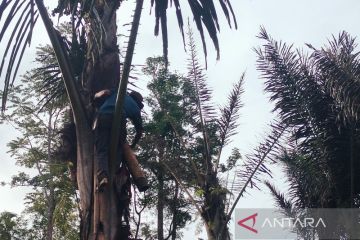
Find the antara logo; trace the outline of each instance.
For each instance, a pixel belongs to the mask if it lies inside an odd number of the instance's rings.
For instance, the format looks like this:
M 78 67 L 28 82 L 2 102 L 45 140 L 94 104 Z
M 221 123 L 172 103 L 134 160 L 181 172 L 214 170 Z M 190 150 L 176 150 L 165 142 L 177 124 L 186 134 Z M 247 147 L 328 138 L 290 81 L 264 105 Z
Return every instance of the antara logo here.
M 256 222 L 256 218 L 258 214 L 256 213 L 243 219 L 239 221 L 238 220 L 238 225 L 240 225 L 240 226 L 245 228 L 255 233 L 259 233 L 258 232 L 257 230 L 252 227 L 254 227 Z M 249 220 L 252 219 L 252 225 L 251 227 L 245 224 L 244 223 Z
M 327 226 L 322 218 L 317 219 L 311 218 L 298 219 L 300 218 L 265 218 L 261 226 L 261 228 L 270 227 L 270 228 L 274 228 L 278 227 L 283 228 L 290 227 L 288 228 L 301 227 L 317 227 L 321 224 L 323 228 Z M 238 225 L 254 233 L 258 233 L 258 230 L 254 228 L 254 227 L 256 223 L 256 217 L 258 216 L 258 212 L 254 214 L 249 216 L 245 218 L 238 221 Z M 252 220 L 252 224 L 245 223 L 249 221 Z

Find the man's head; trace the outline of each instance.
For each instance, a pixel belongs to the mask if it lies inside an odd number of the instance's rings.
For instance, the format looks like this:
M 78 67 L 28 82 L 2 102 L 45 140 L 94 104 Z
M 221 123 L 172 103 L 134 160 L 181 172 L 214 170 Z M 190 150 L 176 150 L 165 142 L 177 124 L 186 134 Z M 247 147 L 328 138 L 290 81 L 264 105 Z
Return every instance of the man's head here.
M 133 98 L 138 105 L 141 110 L 144 106 L 142 102 L 143 102 L 143 98 L 141 94 L 139 92 L 133 91 L 128 95 L 131 96 Z

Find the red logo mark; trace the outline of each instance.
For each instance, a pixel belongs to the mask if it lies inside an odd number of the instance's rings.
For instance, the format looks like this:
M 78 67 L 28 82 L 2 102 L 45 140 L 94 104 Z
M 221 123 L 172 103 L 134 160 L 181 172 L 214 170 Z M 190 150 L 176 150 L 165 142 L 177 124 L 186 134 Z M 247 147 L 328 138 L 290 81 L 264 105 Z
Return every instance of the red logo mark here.
M 239 225 L 255 233 L 259 233 L 258 232 L 257 230 L 253 228 L 256 222 L 256 218 L 258 214 L 256 214 L 258 213 L 254 214 L 239 221 L 238 220 L 238 225 Z M 249 220 L 252 219 L 253 221 L 252 220 L 252 225 L 251 227 L 247 225 L 246 225 L 243 223 Z

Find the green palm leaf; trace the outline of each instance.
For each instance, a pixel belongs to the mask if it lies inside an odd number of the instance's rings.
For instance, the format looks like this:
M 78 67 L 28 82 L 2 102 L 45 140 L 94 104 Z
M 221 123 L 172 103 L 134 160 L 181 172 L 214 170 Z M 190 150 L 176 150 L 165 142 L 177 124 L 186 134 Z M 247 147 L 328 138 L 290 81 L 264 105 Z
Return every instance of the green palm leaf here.
M 0 42 L 2 41 L 6 33 L 10 31 L 10 36 L 2 60 L 0 68 L 0 77 L 2 74 L 6 63 L 7 67 L 4 83 L 4 90 L 2 100 L 2 110 L 4 110 L 9 88 L 13 83 L 16 77 L 26 46 L 30 45 L 33 29 L 38 17 L 37 11 L 34 7 L 35 3 L 34 0 L 26 1 L 28 0 L 19 1 L 3 0 L 0 6 L 0 21 L 3 20 L 3 16 L 6 12 L 6 15 L 0 35 Z M 10 25 L 13 23 L 13 19 L 16 19 L 15 25 Z M 11 49 L 10 56 L 7 55 Z
M 325 85 L 326 89 L 335 100 L 339 108 L 342 109 L 343 114 L 342 120 L 347 119 L 354 121 L 358 120 L 360 116 L 360 65 L 359 52 L 355 52 L 357 45 L 355 42 L 355 38 L 352 38 L 346 31 L 339 34 L 337 39 L 333 36 L 333 41 L 329 42 L 330 47 L 323 48 L 318 50 L 313 48 L 314 52 L 312 55 L 316 63 L 318 68 L 323 74 L 323 76 L 326 80 Z
M 218 122 L 220 129 L 220 137 L 221 145 L 226 145 L 228 142 L 230 137 L 236 134 L 236 129 L 238 125 L 237 121 L 239 117 L 239 110 L 243 105 L 241 101 L 241 97 L 244 92 L 243 85 L 245 74 L 242 74 L 239 81 L 235 84 L 234 84 L 233 88 L 228 97 L 228 101 L 225 107 L 220 108 L 221 115 Z
M 201 37 L 202 41 L 204 54 L 206 59 L 207 54 L 207 50 L 204 33 L 204 26 L 206 30 L 207 30 L 217 52 L 217 59 L 221 58 L 220 57 L 220 52 L 218 39 L 217 34 L 220 29 L 216 10 L 213 0 L 188 0 L 188 3 L 193 14 L 194 20 Z M 156 21 L 154 33 L 157 35 L 159 34 L 159 30 L 160 24 L 162 30 L 163 48 L 163 52 L 166 62 L 167 60 L 168 51 L 167 16 L 167 11 L 169 3 L 169 0 L 151 0 L 151 6 L 155 6 L 155 17 Z M 232 16 L 235 28 L 237 28 L 237 24 L 236 20 L 231 4 L 229 0 L 219 0 L 222 9 L 224 14 L 228 21 L 229 26 L 231 27 L 230 15 Z M 174 3 L 179 27 L 184 41 L 183 19 L 179 0 L 170 0 L 170 4 Z

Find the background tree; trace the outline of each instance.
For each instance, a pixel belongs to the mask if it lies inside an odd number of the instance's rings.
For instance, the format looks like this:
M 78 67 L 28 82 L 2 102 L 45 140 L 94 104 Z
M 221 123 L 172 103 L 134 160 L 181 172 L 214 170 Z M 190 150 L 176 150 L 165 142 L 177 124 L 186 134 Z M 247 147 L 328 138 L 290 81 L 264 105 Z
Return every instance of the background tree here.
M 146 65 L 143 70 L 145 74 L 152 78 L 147 87 L 150 91 L 150 96 L 146 99 L 151 112 L 145 123 L 145 136 L 141 142 L 140 147 L 139 158 L 150 174 L 152 184 L 152 192 L 147 192 L 146 197 L 151 199 L 147 207 L 155 207 L 158 216 L 157 223 L 157 239 L 177 239 L 181 236 L 180 231 L 191 218 L 190 201 L 186 199 L 183 192 L 178 183 L 164 165 L 164 163 L 173 169 L 177 169 L 183 176 L 191 174 L 184 169 L 182 162 L 186 161 L 181 145 L 172 126 L 172 122 L 168 119 L 176 119 L 176 124 L 181 134 L 185 133 L 184 127 L 188 124 L 188 120 L 185 116 L 186 106 L 183 95 L 186 87 L 183 77 L 168 71 L 164 58 L 160 57 L 147 59 Z
M 277 157 L 284 165 L 290 184 L 288 199 L 271 184 L 267 183 L 281 207 L 291 209 L 291 214 L 304 214 L 303 208 L 359 208 L 360 178 L 359 113 L 359 53 L 356 49 L 355 39 L 345 32 L 340 33 L 338 37 L 334 37 L 325 48 L 317 49 L 308 44 L 311 54 L 307 55 L 287 44 L 273 40 L 263 28 L 258 36 L 266 42 L 263 47 L 257 50 L 258 58 L 258 68 L 265 80 L 265 91 L 271 94 L 270 98 L 275 104 L 274 110 L 278 115 L 281 125 L 287 126 L 288 138 L 283 150 Z M 346 232 L 341 232 L 341 224 L 331 228 L 334 238 L 341 238 Z M 313 230 L 302 229 L 302 235 L 311 234 Z M 318 228 L 317 232 L 321 239 L 324 229 Z
M 39 67 L 27 73 L 22 80 L 22 85 L 14 88 L 14 92 L 10 92 L 9 97 L 10 104 L 8 104 L 7 113 L 2 115 L 2 120 L 12 125 L 21 135 L 9 143 L 9 152 L 19 165 L 33 170 L 36 174 L 21 172 L 14 176 L 11 182 L 11 186 L 29 186 L 34 190 L 27 194 L 25 198 L 26 207 L 25 212 L 31 220 L 32 231 L 36 232 L 34 239 L 78 239 L 79 235 L 77 227 L 78 223 L 77 219 L 78 215 L 75 189 L 68 176 L 67 166 L 64 162 L 60 162 L 54 155 L 54 150 L 59 143 L 58 131 L 62 125 L 62 120 L 66 104 L 64 96 L 44 105 L 38 103 L 43 102 L 45 94 L 39 94 L 43 82 L 49 75 L 38 74 L 39 69 L 50 63 L 46 61 L 40 62 L 38 58 Z M 50 51 L 49 47 L 43 47 L 38 49 L 38 53 L 40 57 Z
M 97 221 L 93 212 L 96 207 L 92 206 L 94 194 L 93 148 L 90 116 L 93 109 L 84 107 L 90 105 L 93 93 L 102 88 L 114 86 L 120 81 L 120 64 L 118 52 L 116 29 L 116 11 L 121 4 L 122 0 L 94 1 L 90 0 L 80 1 L 69 1 L 65 0 L 59 1 L 58 7 L 52 12 L 60 17 L 65 14 L 71 18 L 72 38 L 70 48 L 66 48 L 64 40 L 54 28 L 42 0 L 19 1 L 3 0 L 0 6 L 0 17 L 6 16 L 5 22 L 0 35 L 0 40 L 3 40 L 4 33 L 9 27 L 12 19 L 17 21 L 8 40 L 8 49 L 12 49 L 7 66 L 8 70 L 5 79 L 5 85 L 3 99 L 3 109 L 6 101 L 9 87 L 14 80 L 26 46 L 31 40 L 31 36 L 39 13 L 47 30 L 59 64 L 76 125 L 77 146 L 78 178 L 80 197 L 82 227 L 81 231 L 83 239 L 95 238 L 98 231 Z M 203 30 L 203 25 L 207 29 L 217 51 L 219 51 L 217 35 L 219 28 L 216 10 L 212 1 L 188 1 L 198 29 L 202 37 L 205 54 L 206 52 Z M 114 123 L 121 118 L 122 101 L 125 94 L 142 8 L 143 0 L 137 0 L 136 4 L 133 22 L 126 55 L 122 71 L 121 82 L 118 92 L 118 99 L 114 116 Z M 117 209 L 111 180 L 109 190 L 101 196 L 107 203 L 108 208 L 101 209 L 103 218 L 99 220 L 104 227 L 105 238 L 110 239 L 116 238 L 117 218 L 109 209 Z M 155 7 L 155 15 L 156 19 L 155 34 L 157 34 L 161 23 L 165 59 L 167 55 L 167 15 L 168 1 L 160 1 L 156 0 L 151 2 Z M 220 4 L 230 25 L 230 13 L 234 15 L 229 1 L 221 0 Z M 114 124 L 112 152 L 111 158 L 115 159 L 118 138 L 120 131 Z M 180 3 L 176 0 L 174 3 L 181 32 L 183 24 Z M 78 57 L 74 63 L 81 63 L 81 72 L 76 72 L 71 61 L 72 57 Z M 3 59 L 7 58 L 7 49 Z M 112 173 L 116 170 L 111 165 Z M 0 69 L 2 73 L 4 64 Z M 7 9 L 9 13 L 4 14 Z

